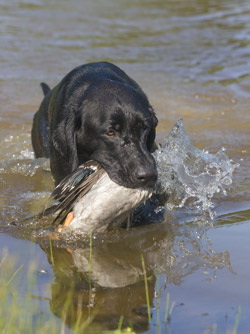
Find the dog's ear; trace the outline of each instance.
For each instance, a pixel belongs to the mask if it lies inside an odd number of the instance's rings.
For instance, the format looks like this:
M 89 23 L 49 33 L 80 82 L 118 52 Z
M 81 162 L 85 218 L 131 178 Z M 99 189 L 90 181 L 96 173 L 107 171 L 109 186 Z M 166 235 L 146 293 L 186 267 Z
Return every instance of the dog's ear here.
M 76 134 L 75 122 L 74 118 L 67 118 L 62 122 L 61 122 L 53 132 L 52 137 L 52 141 L 53 145 L 56 150 L 66 161 L 69 165 L 70 166 L 70 170 L 73 171 L 78 167 L 79 163 L 78 154 L 77 155 Z

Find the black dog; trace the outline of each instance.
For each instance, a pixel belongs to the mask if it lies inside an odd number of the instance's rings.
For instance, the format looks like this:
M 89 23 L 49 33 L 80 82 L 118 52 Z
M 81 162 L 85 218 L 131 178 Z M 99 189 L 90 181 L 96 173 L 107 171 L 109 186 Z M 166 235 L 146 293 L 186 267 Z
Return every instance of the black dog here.
M 106 62 L 100 62 L 79 66 L 65 76 L 63 80 L 52 90 L 45 84 L 41 84 L 45 95 L 40 107 L 34 117 L 32 132 L 32 143 L 36 157 L 50 157 L 51 171 L 57 185 L 66 176 L 73 171 L 81 164 L 91 159 L 97 161 L 106 171 L 111 179 L 115 182 L 126 187 L 134 188 L 146 186 L 153 186 L 157 179 L 157 172 L 154 159 L 150 153 L 152 149 L 155 137 L 155 128 L 157 124 L 157 118 L 144 93 L 137 83 L 116 66 Z

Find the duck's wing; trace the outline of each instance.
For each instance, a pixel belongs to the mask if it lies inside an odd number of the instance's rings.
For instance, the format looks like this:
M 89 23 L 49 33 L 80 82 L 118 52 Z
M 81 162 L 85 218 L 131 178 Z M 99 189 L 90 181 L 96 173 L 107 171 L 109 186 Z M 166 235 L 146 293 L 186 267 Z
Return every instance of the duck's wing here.
M 62 223 L 69 212 L 72 211 L 75 202 L 77 198 L 81 198 L 86 195 L 86 194 L 103 174 L 106 172 L 102 168 L 97 162 L 93 161 L 89 161 L 84 164 L 79 166 L 74 172 L 64 178 L 56 187 L 52 193 L 52 199 L 58 201 L 58 204 L 53 205 L 49 207 L 44 211 L 43 215 L 47 216 L 48 215 L 57 213 L 57 215 L 53 222 L 53 223 L 60 218 L 60 223 Z

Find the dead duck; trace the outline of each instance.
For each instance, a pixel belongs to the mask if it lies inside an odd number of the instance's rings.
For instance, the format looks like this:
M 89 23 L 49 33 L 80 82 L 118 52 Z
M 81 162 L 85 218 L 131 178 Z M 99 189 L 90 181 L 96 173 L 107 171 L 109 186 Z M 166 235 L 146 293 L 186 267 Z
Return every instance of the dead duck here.
M 75 171 L 60 182 L 53 191 L 52 196 L 58 203 L 47 209 L 47 213 L 57 214 L 53 222 L 58 221 L 61 225 L 59 232 L 63 232 L 65 226 L 71 230 L 77 230 L 82 233 L 98 232 L 102 232 L 115 226 L 119 226 L 130 217 L 131 212 L 152 196 L 153 189 L 149 188 L 127 188 L 119 185 L 112 181 L 104 169 L 96 162 L 91 160 L 79 166 Z

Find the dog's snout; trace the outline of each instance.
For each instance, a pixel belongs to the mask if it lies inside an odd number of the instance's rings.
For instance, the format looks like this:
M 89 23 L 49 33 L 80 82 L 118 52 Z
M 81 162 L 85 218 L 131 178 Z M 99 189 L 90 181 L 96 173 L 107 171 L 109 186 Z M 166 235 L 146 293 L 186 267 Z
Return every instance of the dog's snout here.
M 157 180 L 157 172 L 155 168 L 150 169 L 138 168 L 136 172 L 136 176 L 135 174 L 138 183 L 142 186 L 153 187 L 155 184 Z

